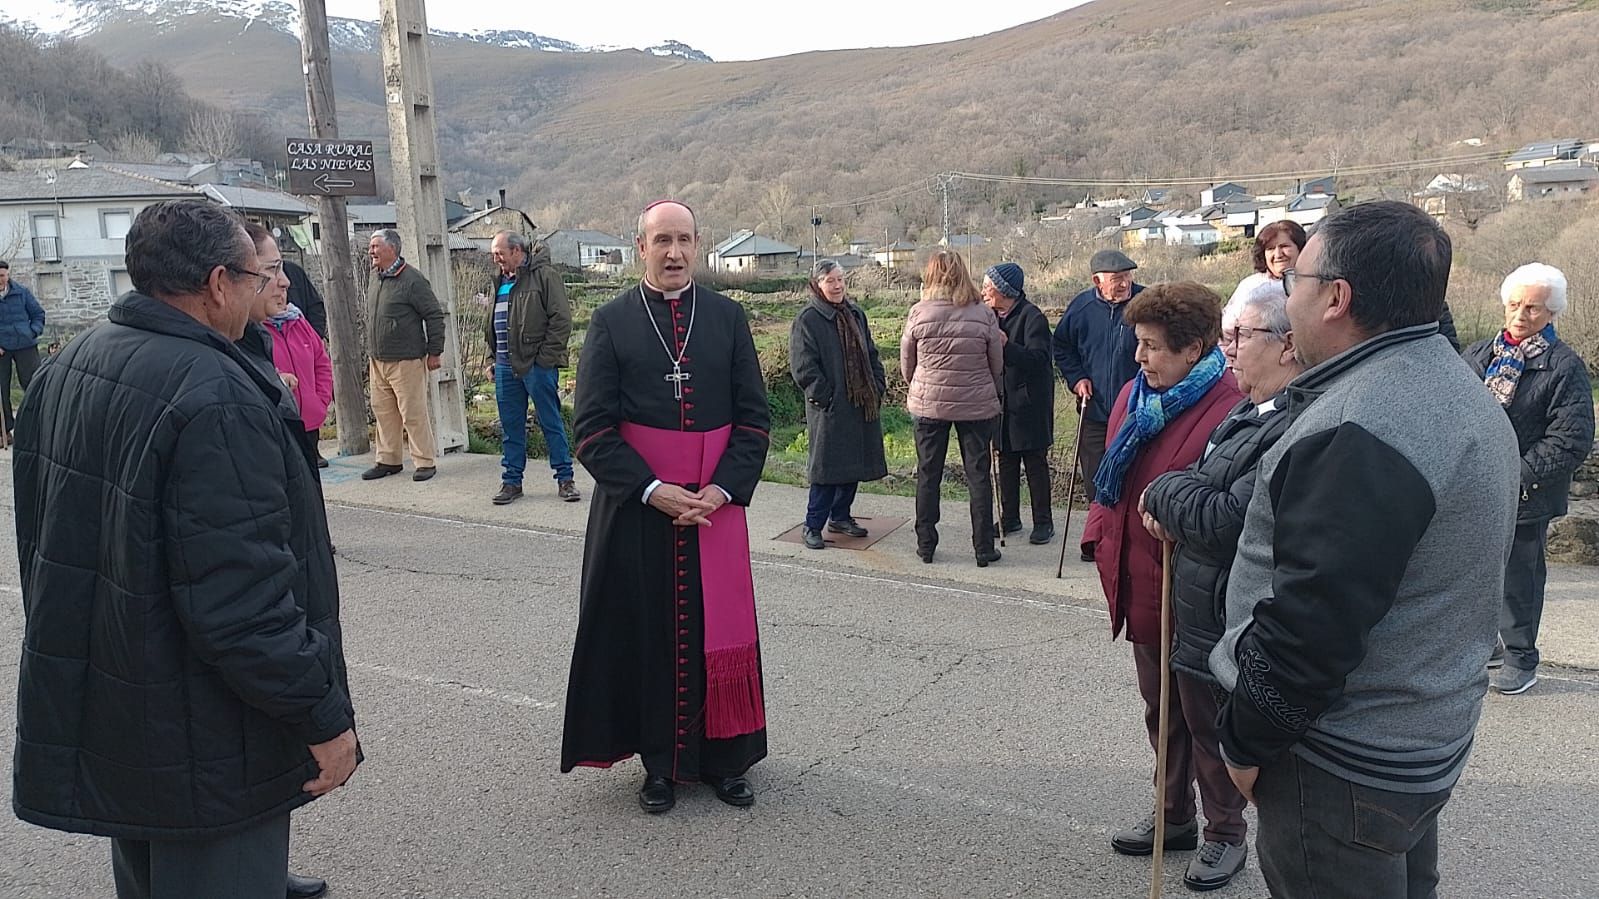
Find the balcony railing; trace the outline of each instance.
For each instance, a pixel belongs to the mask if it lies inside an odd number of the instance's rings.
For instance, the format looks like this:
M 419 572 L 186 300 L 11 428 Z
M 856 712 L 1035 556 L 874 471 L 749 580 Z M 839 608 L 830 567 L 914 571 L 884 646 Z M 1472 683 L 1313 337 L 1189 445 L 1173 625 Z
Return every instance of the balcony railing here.
M 56 262 L 61 261 L 60 237 L 33 237 L 32 242 L 32 255 L 35 261 Z

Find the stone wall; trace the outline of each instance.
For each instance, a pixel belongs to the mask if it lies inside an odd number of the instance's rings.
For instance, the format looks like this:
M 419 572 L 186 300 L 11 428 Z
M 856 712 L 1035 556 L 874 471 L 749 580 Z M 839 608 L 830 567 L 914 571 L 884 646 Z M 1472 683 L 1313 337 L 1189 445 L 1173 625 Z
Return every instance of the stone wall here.
M 122 269 L 125 261 L 120 257 L 87 257 L 73 259 L 60 264 L 14 262 L 13 275 L 34 292 L 46 314 L 46 329 L 43 340 L 48 341 L 69 337 L 104 317 L 115 297 L 112 290 L 112 271 Z M 60 275 L 64 294 L 48 295 L 40 289 L 40 276 Z

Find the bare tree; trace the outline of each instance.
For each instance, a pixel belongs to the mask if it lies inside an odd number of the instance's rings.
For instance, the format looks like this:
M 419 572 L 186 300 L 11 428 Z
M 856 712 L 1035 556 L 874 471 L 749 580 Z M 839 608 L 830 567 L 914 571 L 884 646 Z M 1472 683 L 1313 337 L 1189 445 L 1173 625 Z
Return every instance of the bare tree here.
M 204 155 L 213 160 L 221 160 L 237 156 L 242 148 L 239 123 L 234 114 L 210 107 L 203 107 L 191 113 L 183 139 L 183 145 L 186 150 Z
M 161 151 L 156 140 L 144 133 L 128 128 L 110 140 L 107 147 L 118 161 L 129 162 L 154 162 Z
M 760 211 L 764 218 L 764 225 L 772 231 L 774 238 L 787 239 L 794 218 L 796 198 L 794 192 L 785 181 L 779 181 L 768 188 L 760 202 Z

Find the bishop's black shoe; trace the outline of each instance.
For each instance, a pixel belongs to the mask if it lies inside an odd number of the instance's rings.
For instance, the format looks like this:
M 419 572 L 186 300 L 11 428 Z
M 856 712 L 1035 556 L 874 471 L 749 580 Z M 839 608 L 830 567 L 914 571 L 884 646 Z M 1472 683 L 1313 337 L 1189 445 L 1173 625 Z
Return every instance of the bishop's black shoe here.
M 641 808 L 648 813 L 655 814 L 667 812 L 675 806 L 675 790 L 671 781 L 665 777 L 649 774 L 645 779 L 639 791 L 638 797 Z
M 755 802 L 755 795 L 747 780 L 742 776 L 725 778 L 708 778 L 704 781 L 710 785 L 718 798 L 727 804 L 739 807 L 749 807 Z

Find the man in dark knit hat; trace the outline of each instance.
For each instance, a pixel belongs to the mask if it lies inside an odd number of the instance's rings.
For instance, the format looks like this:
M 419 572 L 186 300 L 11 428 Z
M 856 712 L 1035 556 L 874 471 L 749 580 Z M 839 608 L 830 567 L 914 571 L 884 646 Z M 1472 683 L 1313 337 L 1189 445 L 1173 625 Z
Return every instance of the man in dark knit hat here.
M 1139 367 L 1134 358 L 1136 339 L 1133 327 L 1123 321 L 1126 302 L 1145 288 L 1132 280 L 1137 264 L 1120 251 L 1108 249 L 1096 252 L 1091 259 L 1093 287 L 1073 297 L 1053 335 L 1052 344 L 1054 363 L 1071 391 L 1077 396 L 1083 418 L 1078 457 L 1084 487 L 1091 502 L 1095 499 L 1093 478 L 1105 453 L 1111 405 L 1123 386 L 1137 374 Z M 1083 561 L 1094 561 L 1094 545 L 1085 543 L 1080 554 Z

